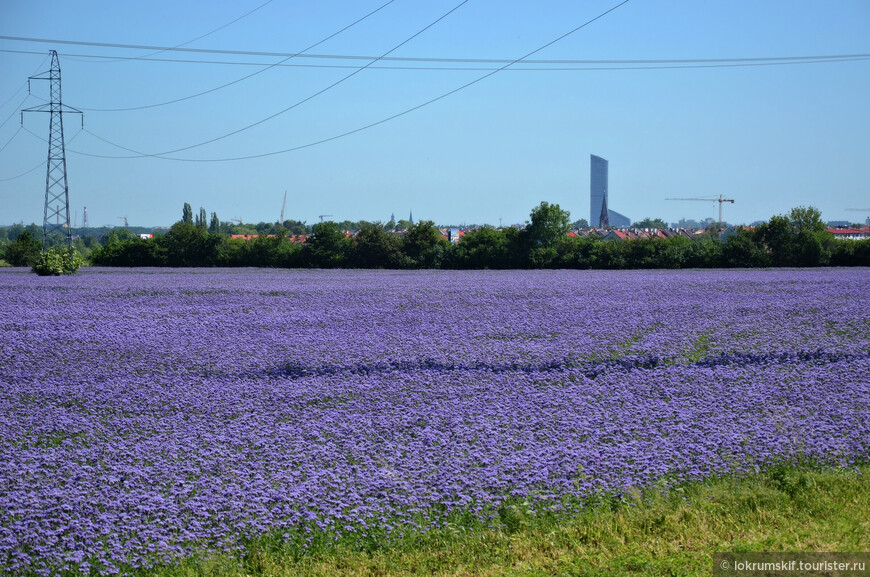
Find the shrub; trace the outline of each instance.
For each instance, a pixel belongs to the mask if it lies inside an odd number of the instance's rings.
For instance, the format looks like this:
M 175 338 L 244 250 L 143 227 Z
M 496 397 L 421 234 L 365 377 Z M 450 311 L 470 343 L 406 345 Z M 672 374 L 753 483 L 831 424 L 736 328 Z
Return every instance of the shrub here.
M 47 251 L 41 252 L 37 257 L 32 269 L 36 273 L 41 276 L 58 276 L 62 274 L 74 274 L 83 264 L 83 258 L 77 253 L 74 250 L 60 246 L 50 247 Z

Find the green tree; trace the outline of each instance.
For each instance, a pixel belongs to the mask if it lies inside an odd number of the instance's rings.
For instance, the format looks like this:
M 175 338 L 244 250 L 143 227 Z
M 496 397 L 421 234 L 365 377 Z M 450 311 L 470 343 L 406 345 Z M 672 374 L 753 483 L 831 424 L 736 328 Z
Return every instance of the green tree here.
M 273 235 L 259 235 L 251 241 L 243 242 L 243 252 L 239 255 L 241 259 L 240 266 L 277 267 L 285 267 L 298 266 L 297 253 L 302 249 L 298 246 L 290 244 L 284 234 L 283 227 Z
M 870 266 L 870 239 L 864 239 L 860 240 L 834 240 L 831 259 L 831 264 L 835 266 L 862 266 L 866 267 Z
M 182 222 L 190 224 L 193 224 L 193 214 L 191 205 L 188 203 L 184 203 L 183 208 Z
M 539 206 L 535 207 L 530 214 L 530 219 L 523 233 L 525 239 L 526 259 L 527 264 L 533 268 L 545 268 L 551 266 L 558 257 L 558 252 L 555 247 L 557 243 L 564 238 L 570 228 L 570 212 L 561 209 L 558 204 L 550 204 L 542 201 Z
M 694 240 L 687 248 L 685 262 L 685 267 L 690 268 L 714 268 L 722 266 L 722 256 L 724 243 L 715 234 L 705 234 Z
M 202 228 L 206 228 L 207 224 L 207 218 L 205 209 L 202 207 L 200 207 L 199 212 L 195 220 L 195 226 Z
M 602 269 L 622 269 L 627 268 L 627 242 L 615 241 L 598 241 L 593 244 L 590 257 L 593 264 L 593 268 Z
M 791 266 L 794 262 L 795 240 L 790 219 L 783 215 L 772 216 L 766 223 L 758 227 L 756 235 L 768 252 L 770 259 L 770 264 L 774 266 Z
M 402 260 L 401 238 L 397 235 L 386 232 L 380 224 L 374 223 L 364 223 L 354 238 L 353 249 L 351 255 L 351 264 L 356 267 L 363 268 L 398 268 Z
M 723 266 L 740 268 L 751 267 L 769 266 L 770 262 L 770 258 L 762 245 L 757 241 L 755 232 L 747 229 L 739 228 L 734 235 L 728 236 L 723 247 Z
M 555 247 L 558 255 L 557 259 L 550 265 L 560 268 L 565 268 L 586 269 L 593 268 L 594 264 L 593 254 L 594 252 L 594 245 L 601 242 L 601 238 L 597 236 L 589 237 L 574 237 L 566 235 L 563 239 L 559 241 Z
M 779 215 L 773 217 L 757 229 L 756 236 L 766 249 L 770 258 L 770 263 L 774 266 L 822 266 L 830 262 L 834 246 L 834 236 L 827 231 L 818 208 L 801 206 L 792 209 L 788 215 Z
M 560 239 L 566 235 L 570 228 L 570 211 L 562 210 L 558 204 L 550 204 L 542 201 L 539 206 L 535 207 L 530 214 L 530 221 L 527 225 L 525 231 L 532 248 L 549 248 L 554 246 Z
M 789 219 L 795 231 L 798 235 L 805 232 L 825 232 L 827 228 L 821 217 L 821 212 L 813 206 L 808 207 L 800 206 L 792 209 L 789 214 Z
M 285 220 L 282 224 L 289 234 L 296 235 L 300 235 L 309 233 L 309 227 L 307 227 L 304 221 L 292 220 Z
M 40 241 L 36 239 L 30 230 L 23 229 L 13 241 L 6 246 L 4 258 L 11 266 L 33 266 L 37 261 L 41 253 L 41 245 Z
M 220 231 L 220 221 L 215 211 L 211 213 L 211 218 L 208 230 L 210 234 L 218 234 Z
M 217 235 L 209 235 L 206 229 L 184 221 L 174 223 L 168 233 L 159 239 L 160 243 L 165 247 L 167 263 L 168 266 L 179 267 L 192 267 L 213 266 L 217 265 L 220 246 L 225 237 Z
M 432 268 L 440 264 L 440 259 L 447 244 L 446 240 L 442 238 L 433 221 L 423 220 L 410 227 L 403 239 L 402 248 L 407 258 L 406 265 L 415 268 Z
M 313 234 L 309 236 L 305 244 L 311 265 L 322 268 L 336 268 L 343 267 L 346 263 L 348 253 L 351 245 L 343 231 L 339 229 L 337 223 L 330 221 L 316 223 L 313 228 Z
M 122 241 L 139 237 L 131 231 L 124 228 L 117 228 L 107 231 L 106 233 L 101 239 L 101 244 L 106 245 L 116 242 Z
M 450 263 L 454 268 L 473 269 L 500 269 L 511 268 L 516 265 L 518 246 L 517 240 L 518 232 L 514 227 L 499 230 L 489 227 L 482 227 L 467 232 L 458 243 L 452 246 Z
M 666 239 L 658 239 L 658 267 L 663 268 L 683 268 L 686 264 L 692 249 L 692 241 L 685 237 L 681 236 L 676 236 Z
M 801 206 L 792 209 L 789 214 L 796 236 L 795 244 L 797 251 L 795 261 L 798 266 L 823 266 L 829 264 L 834 246 L 834 238 L 822 220 L 820 211 L 814 207 L 805 207 Z
M 128 267 L 151 266 L 155 267 L 167 265 L 166 253 L 164 245 L 165 240 L 161 237 L 146 239 L 136 237 L 121 240 L 117 240 L 96 248 L 87 256 L 92 265 L 101 266 L 121 266 Z

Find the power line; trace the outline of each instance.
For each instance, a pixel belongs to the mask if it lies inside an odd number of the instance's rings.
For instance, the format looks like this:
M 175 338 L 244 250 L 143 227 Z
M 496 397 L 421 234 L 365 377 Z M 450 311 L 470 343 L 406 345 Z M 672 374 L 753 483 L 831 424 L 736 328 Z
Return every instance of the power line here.
M 176 49 L 181 48 L 187 45 L 202 39 L 228 27 L 258 11 L 272 2 L 274 0 L 267 0 L 267 1 L 235 19 L 213 30 L 193 39 L 172 48 Z M 162 50 L 155 53 L 156 55 L 163 52 Z
M 695 69 L 794 65 L 860 61 L 870 60 L 870 54 L 855 54 L 853 55 L 821 55 L 817 56 L 713 59 L 682 59 L 646 61 L 630 60 L 590 60 L 586 61 L 568 60 L 530 61 L 549 65 L 530 66 L 526 61 L 520 63 L 504 71 L 521 72 L 594 71 Z M 322 69 L 358 69 L 356 65 L 288 63 L 284 61 L 275 63 L 205 60 L 191 60 L 149 58 L 137 60 L 171 63 L 271 67 L 309 68 Z M 372 65 L 367 69 L 376 70 L 424 71 L 465 71 L 476 72 L 498 70 L 496 66 L 479 67 L 463 66 L 400 66 Z M 108 109 L 79 108 L 86 111 L 97 112 L 130 111 L 170 104 L 211 92 L 248 78 L 254 74 L 207 91 L 164 103 L 130 108 Z M 115 57 L 64 53 L 66 57 L 75 56 L 85 58 L 113 58 L 128 60 L 124 57 Z M 13 51 L 0 49 L 0 52 L 8 52 L 30 54 L 43 54 L 35 51 Z M 571 66 L 585 62 L 587 66 Z
M 45 162 L 41 162 L 32 168 L 25 172 L 12 177 L 0 179 L 0 182 L 7 182 L 21 178 L 35 171 L 40 168 L 45 168 Z
M 22 129 L 21 125 L 19 127 L 10 139 L 1 147 L 0 148 L 0 152 L 1 152 L 15 139 Z
M 203 146 L 235 135 L 273 119 L 321 95 L 366 69 L 381 57 L 363 66 L 359 67 L 349 74 L 315 93 L 270 116 L 221 136 L 195 144 L 164 152 L 151 154 L 139 152 L 125 147 L 119 147 L 125 150 L 136 153 L 139 157 L 158 157 L 163 158 L 167 155 Z M 419 36 L 446 18 L 471 0 L 462 0 L 462 1 L 430 23 L 386 52 L 384 56 L 388 55 Z M 119 157 L 123 158 L 134 158 L 132 157 Z
M 13 117 L 19 114 L 20 109 L 28 99 L 30 96 L 30 94 L 26 94 L 24 99 L 20 102 L 18 106 L 16 106 L 14 111 L 0 124 L 0 129 Z
M 24 81 L 20 87 L 6 100 L 0 105 L 0 109 L 4 106 L 14 98 L 23 90 L 28 87 L 28 81 Z M 36 69 L 35 74 L 40 70 L 41 70 L 48 58 L 47 56 L 40 64 Z M 37 54 L 42 55 L 45 53 L 35 53 L 35 52 L 31 54 Z M 20 108 L 20 104 L 19 106 L 15 108 Z M 0 51 L 5 52 L 4 50 L 0 50 Z
M 476 79 L 420 104 L 388 117 L 380 120 L 337 135 L 294 147 L 272 152 L 238 157 L 215 159 L 191 159 L 173 158 L 162 156 L 156 157 L 161 159 L 188 162 L 223 162 L 245 160 L 267 157 L 296 151 L 326 143 L 346 137 L 388 122 L 411 113 L 448 97 L 482 81 L 514 65 L 570 36 L 628 3 L 631 0 L 624 0 L 614 6 L 553 40 L 510 62 L 501 67 L 481 76 Z M 118 157 L 95 155 L 86 153 L 76 152 L 88 156 L 102 158 L 135 158 L 133 157 Z
M 0 179 L 0 182 L 8 182 L 25 176 L 40 168 L 45 168 L 45 162 L 41 162 L 25 172 L 12 177 L 4 178 Z M 21 125 L 16 133 L 16 136 L 22 130 L 30 134 L 39 140 L 46 143 L 48 142 L 45 138 L 41 137 L 22 125 Z M 67 144 L 75 140 L 85 129 L 79 129 L 67 142 Z
M 251 78 L 275 67 L 282 65 L 296 56 L 292 55 L 276 63 L 267 65 L 262 69 L 238 79 L 230 82 L 195 94 L 160 103 L 135 107 L 107 109 L 89 108 L 82 108 L 82 110 L 100 112 L 114 112 L 139 110 L 158 107 L 176 103 L 191 99 L 223 89 Z M 304 49 L 304 51 L 308 51 L 326 42 L 362 22 L 393 3 L 396 0 L 390 0 L 372 11 L 336 32 Z
M 267 1 L 233 20 L 197 37 L 172 47 L 158 49 L 150 54 L 140 57 L 120 57 L 90 56 L 84 55 L 79 57 L 99 58 L 106 62 L 121 60 L 139 60 L 165 52 L 179 49 L 213 34 L 230 26 L 261 9 L 272 2 L 274 0 L 267 0 Z M 65 55 L 66 56 L 77 56 L 75 55 Z
M 0 105 L 0 109 L 1 109 L 20 93 L 23 90 L 28 86 L 26 80 L 11 96 Z M 20 105 L 16 107 L 16 112 L 20 106 Z
M 474 64 L 518 64 L 514 59 L 451 58 L 439 57 L 415 57 L 329 54 L 308 54 L 307 49 L 300 52 L 292 53 L 207 49 L 187 49 L 168 47 L 44 39 L 4 36 L 0 36 L 0 40 L 6 40 L 105 47 L 142 50 L 157 50 L 163 52 L 180 51 L 209 54 L 274 57 L 281 58 L 343 60 L 372 60 L 404 62 Z M 522 60 L 523 65 L 619 65 L 694 64 L 737 63 L 795 61 L 826 59 L 866 59 L 870 57 L 867 53 L 813 56 L 747 57 L 668 59 L 568 59 Z M 154 61 L 190 63 L 264 65 L 255 63 L 240 63 L 224 61 L 178 60 L 167 59 Z M 136 58 L 127 58 L 118 56 L 78 55 L 83 57 L 152 60 L 144 57 Z M 9 50 L 0 50 L 0 52 L 17 52 Z

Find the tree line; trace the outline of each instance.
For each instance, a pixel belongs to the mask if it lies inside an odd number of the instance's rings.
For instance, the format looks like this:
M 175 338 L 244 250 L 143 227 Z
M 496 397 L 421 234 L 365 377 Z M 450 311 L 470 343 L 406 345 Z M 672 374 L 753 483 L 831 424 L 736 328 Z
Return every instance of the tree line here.
M 359 268 L 413 269 L 424 268 L 465 269 L 555 268 L 595 269 L 857 266 L 870 266 L 870 240 L 836 240 L 826 229 L 819 211 L 812 207 L 797 207 L 754 228 L 739 228 L 723 239 L 713 229 L 693 240 L 682 236 L 610 241 L 597 236 L 569 236 L 570 215 L 557 204 L 541 203 L 532 210 L 525 227 L 492 228 L 483 226 L 467 232 L 455 244 L 442 237 L 432 221 L 405 223 L 406 229 L 399 235 L 380 223 L 359 222 L 355 235 L 348 235 L 340 223 L 328 221 L 315 224 L 303 245 L 288 242 L 287 235 L 299 234 L 276 223 L 270 233 L 237 240 L 224 233 L 214 212 L 209 219 L 203 209 L 196 216 L 186 203 L 181 218 L 166 233 L 145 239 L 122 230 L 113 231 L 87 255 L 90 263 L 97 266 L 212 267 Z M 12 265 L 31 265 L 42 246 L 27 229 L 1 249 L 0 256 Z

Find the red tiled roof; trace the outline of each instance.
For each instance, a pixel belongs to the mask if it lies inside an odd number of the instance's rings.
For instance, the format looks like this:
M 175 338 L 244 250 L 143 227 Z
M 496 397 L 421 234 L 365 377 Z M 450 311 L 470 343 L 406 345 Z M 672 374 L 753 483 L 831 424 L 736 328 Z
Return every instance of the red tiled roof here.
M 833 234 L 866 234 L 870 235 L 870 228 L 830 228 L 826 230 Z

